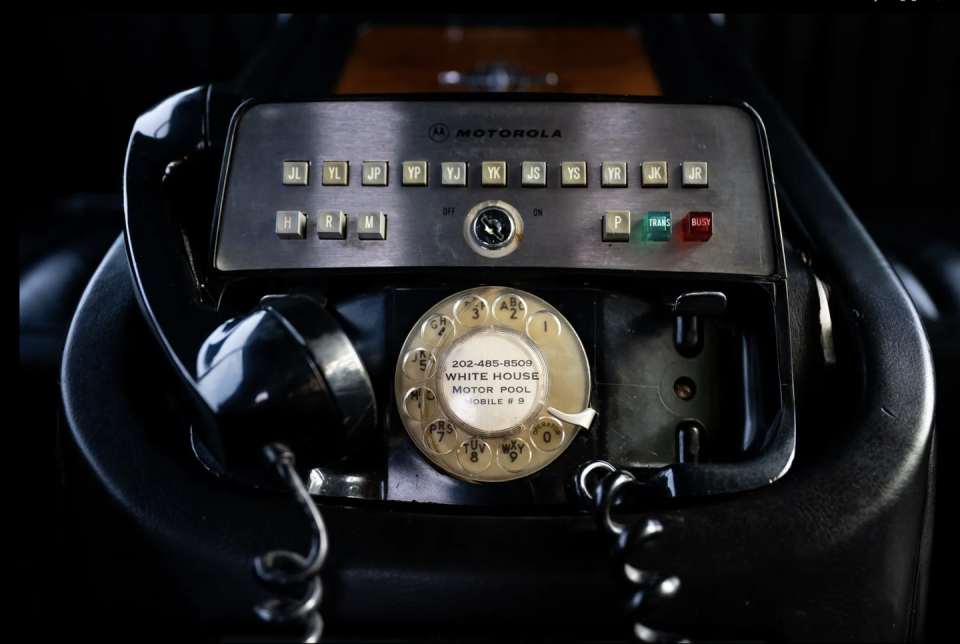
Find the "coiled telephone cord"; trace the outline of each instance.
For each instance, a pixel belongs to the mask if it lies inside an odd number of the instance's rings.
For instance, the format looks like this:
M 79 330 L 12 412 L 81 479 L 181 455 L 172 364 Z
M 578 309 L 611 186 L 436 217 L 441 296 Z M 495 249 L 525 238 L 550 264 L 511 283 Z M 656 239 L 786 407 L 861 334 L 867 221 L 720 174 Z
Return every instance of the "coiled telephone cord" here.
M 328 553 L 328 534 L 323 518 L 294 466 L 295 462 L 294 455 L 286 445 L 273 443 L 264 447 L 264 453 L 269 464 L 274 466 L 310 520 L 311 534 L 311 547 L 306 557 L 288 550 L 272 550 L 254 559 L 254 567 L 257 575 L 264 584 L 288 592 L 293 586 L 306 584 L 306 591 L 299 597 L 280 597 L 267 600 L 254 609 L 259 618 L 268 623 L 283 625 L 300 625 L 303 629 L 302 642 L 319 642 L 323 631 L 323 621 L 318 610 L 322 599 L 322 584 L 319 574 Z

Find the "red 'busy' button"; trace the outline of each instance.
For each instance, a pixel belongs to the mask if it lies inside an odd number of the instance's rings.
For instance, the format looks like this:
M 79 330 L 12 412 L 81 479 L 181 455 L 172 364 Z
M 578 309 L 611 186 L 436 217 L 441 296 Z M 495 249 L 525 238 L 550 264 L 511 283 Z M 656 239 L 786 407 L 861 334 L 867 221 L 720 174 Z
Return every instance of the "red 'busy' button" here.
M 689 212 L 683 220 L 683 232 L 685 240 L 690 241 L 707 241 L 712 237 L 713 231 L 713 213 L 709 211 L 700 211 L 698 212 Z

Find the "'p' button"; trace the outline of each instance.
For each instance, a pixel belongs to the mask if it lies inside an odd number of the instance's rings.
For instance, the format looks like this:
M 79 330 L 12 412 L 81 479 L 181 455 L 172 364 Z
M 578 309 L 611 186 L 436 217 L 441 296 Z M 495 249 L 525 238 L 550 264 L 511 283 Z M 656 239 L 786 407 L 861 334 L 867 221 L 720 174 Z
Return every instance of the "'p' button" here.
M 609 242 L 628 242 L 630 237 L 630 211 L 607 211 L 603 219 L 602 241 Z

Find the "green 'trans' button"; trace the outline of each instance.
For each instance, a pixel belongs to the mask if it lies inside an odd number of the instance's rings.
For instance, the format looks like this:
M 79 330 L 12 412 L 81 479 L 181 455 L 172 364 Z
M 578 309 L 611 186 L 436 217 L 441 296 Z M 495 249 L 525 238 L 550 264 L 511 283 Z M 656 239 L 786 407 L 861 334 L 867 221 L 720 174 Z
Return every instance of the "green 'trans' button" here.
M 644 239 L 647 241 L 669 241 L 672 230 L 671 215 L 670 211 L 648 211 L 644 218 Z

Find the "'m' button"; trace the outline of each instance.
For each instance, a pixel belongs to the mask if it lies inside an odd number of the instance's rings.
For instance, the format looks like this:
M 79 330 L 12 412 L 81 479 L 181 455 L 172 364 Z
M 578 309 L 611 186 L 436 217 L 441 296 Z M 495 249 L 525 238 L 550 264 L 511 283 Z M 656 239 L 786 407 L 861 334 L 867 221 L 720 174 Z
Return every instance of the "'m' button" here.
M 384 240 L 386 237 L 386 215 L 381 211 L 361 211 L 357 213 L 358 238 L 362 240 Z

